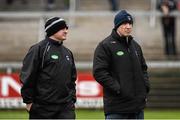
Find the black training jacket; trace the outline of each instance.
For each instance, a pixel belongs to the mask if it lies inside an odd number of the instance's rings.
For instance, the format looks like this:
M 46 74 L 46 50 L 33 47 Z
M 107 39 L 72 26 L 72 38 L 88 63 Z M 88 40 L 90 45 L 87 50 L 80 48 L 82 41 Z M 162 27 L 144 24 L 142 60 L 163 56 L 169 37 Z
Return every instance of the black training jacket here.
M 30 103 L 47 104 L 49 105 L 54 104 L 65 103 L 73 101 L 75 102 L 76 101 L 76 97 L 75 82 L 77 76 L 73 56 L 70 50 L 63 46 L 63 44 L 59 42 L 53 40 L 49 38 L 46 38 L 46 39 L 36 44 L 30 48 L 28 52 L 23 61 L 23 65 L 20 74 L 20 80 L 22 84 L 21 93 L 23 100 L 24 103 Z
M 106 114 L 111 113 L 125 113 L 136 112 L 142 110 L 145 106 L 147 93 L 149 92 L 149 83 L 148 79 L 147 66 L 144 59 L 142 51 L 139 45 L 135 42 L 131 36 L 127 37 L 121 37 L 117 34 L 115 30 L 113 30 L 111 34 L 111 35 L 106 38 L 101 42 L 100 42 L 95 51 L 93 65 L 93 74 L 97 82 L 98 82 L 103 86 L 104 96 L 104 110 Z

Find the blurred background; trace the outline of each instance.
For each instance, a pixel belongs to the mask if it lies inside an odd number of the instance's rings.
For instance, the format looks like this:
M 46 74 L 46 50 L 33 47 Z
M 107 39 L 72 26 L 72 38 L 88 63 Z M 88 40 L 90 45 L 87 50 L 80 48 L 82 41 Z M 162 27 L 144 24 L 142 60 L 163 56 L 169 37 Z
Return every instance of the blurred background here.
M 173 118 L 180 119 L 178 115 L 180 112 L 180 31 L 180 0 L 176 0 L 176 8 L 168 15 L 175 17 L 175 48 L 169 48 L 172 49 L 176 49 L 176 54 L 169 54 L 165 49 L 165 40 L 163 32 L 163 27 L 161 21 L 163 14 L 158 8 L 158 0 L 0 0 L 0 118 L 22 118 L 27 119 L 28 115 L 24 108 L 25 107 L 20 96 L 20 92 L 19 71 L 22 65 L 22 61 L 30 46 L 44 39 L 45 34 L 44 31 L 44 24 L 46 19 L 53 16 L 63 17 L 69 24 L 69 30 L 68 39 L 63 43 L 73 52 L 75 59 L 78 72 L 77 87 L 77 95 L 78 99 L 76 104 L 77 110 L 77 118 L 94 118 L 103 119 L 102 87 L 93 79 L 92 74 L 91 75 L 93 54 L 98 43 L 111 33 L 113 26 L 114 15 L 119 11 L 117 10 L 125 9 L 134 16 L 133 32 L 132 34 L 137 42 L 142 46 L 145 58 L 149 67 L 149 71 L 151 87 L 152 88 L 149 96 L 145 113 L 145 118 L 169 118 L 169 119 Z

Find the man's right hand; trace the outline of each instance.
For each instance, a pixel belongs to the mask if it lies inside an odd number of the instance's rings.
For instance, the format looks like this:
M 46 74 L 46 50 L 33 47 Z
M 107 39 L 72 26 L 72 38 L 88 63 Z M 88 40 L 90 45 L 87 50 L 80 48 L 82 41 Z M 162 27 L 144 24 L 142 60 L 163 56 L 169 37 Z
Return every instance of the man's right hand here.
M 28 103 L 30 104 L 26 104 L 26 107 L 27 111 L 30 111 L 32 104 L 33 103 Z

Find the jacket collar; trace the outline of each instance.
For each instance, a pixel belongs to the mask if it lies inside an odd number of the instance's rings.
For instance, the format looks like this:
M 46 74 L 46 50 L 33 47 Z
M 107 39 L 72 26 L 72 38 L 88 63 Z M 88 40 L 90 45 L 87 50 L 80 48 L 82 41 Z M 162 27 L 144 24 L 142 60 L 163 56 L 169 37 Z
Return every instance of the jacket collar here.
M 48 43 L 49 42 L 52 44 L 59 46 L 63 44 L 63 42 L 61 41 L 57 41 L 50 38 L 46 38 L 48 39 Z
M 133 39 L 133 37 L 131 35 L 127 37 L 125 36 L 121 36 L 117 33 L 115 29 L 113 29 L 111 35 L 115 40 L 117 40 L 122 43 L 128 43 L 129 44 Z

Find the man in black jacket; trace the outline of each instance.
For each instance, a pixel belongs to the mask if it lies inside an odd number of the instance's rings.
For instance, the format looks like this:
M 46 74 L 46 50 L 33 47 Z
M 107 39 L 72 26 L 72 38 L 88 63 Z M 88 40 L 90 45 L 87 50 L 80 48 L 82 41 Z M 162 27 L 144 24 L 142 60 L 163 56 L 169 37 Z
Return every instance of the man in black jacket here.
M 164 40 L 164 48 L 165 54 L 171 57 L 171 56 L 175 56 L 177 54 L 176 47 L 176 16 L 174 16 L 170 15 L 171 12 L 176 10 L 177 8 L 176 3 L 177 5 L 176 0 L 159 0 L 157 1 L 158 5 L 159 6 L 157 6 L 159 10 L 163 13 L 163 16 L 161 16 L 161 21 L 163 30 Z
M 133 37 L 130 35 L 132 30 L 133 20 L 132 16 L 124 10 L 122 10 L 115 16 L 114 23 L 114 28 L 111 34 L 101 42 L 99 44 L 96 49 L 94 54 L 93 69 L 93 74 L 97 82 L 98 82 L 103 86 L 104 98 L 104 110 L 106 119 L 143 119 L 144 115 L 143 108 L 145 107 L 147 95 L 149 91 L 149 83 L 148 79 L 147 66 L 145 62 L 141 48 L 138 43 L 134 41 Z
M 76 68 L 75 66 L 72 52 L 63 45 L 63 41 L 66 40 L 66 36 L 68 32 L 68 27 L 64 19 L 58 17 L 54 17 L 47 20 L 45 25 L 45 29 L 47 36 L 44 40 L 32 46 L 29 50 L 23 61 L 23 64 L 20 75 L 20 79 L 22 84 L 21 94 L 23 99 L 23 102 L 26 103 L 27 109 L 29 113 L 29 118 L 32 119 L 60 119 L 58 118 L 65 119 L 75 119 L 75 108 L 74 104 L 76 100 L 75 80 L 77 76 L 76 73 Z

